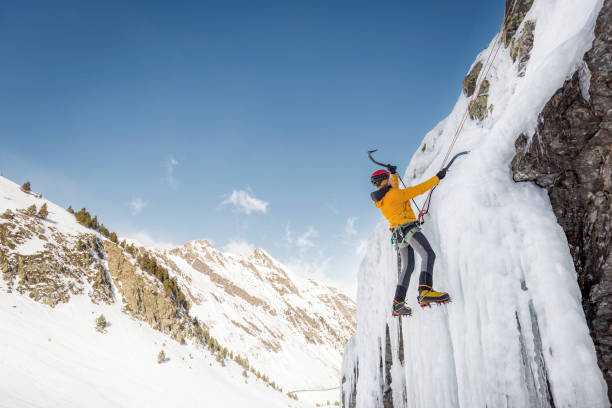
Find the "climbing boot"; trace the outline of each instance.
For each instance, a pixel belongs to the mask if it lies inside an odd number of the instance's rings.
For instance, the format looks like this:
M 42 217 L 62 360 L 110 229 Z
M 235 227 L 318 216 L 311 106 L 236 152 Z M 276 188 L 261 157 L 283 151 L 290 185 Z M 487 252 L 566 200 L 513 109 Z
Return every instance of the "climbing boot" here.
M 417 298 L 418 302 L 421 307 L 430 307 L 430 303 L 436 303 L 438 304 L 450 302 L 450 296 L 445 292 L 441 292 L 435 291 L 432 287 L 425 285 L 419 285 L 419 294 Z
M 394 299 L 393 304 L 393 310 L 392 315 L 395 316 L 411 316 L 412 312 L 410 307 L 405 304 L 404 302 L 400 302 Z

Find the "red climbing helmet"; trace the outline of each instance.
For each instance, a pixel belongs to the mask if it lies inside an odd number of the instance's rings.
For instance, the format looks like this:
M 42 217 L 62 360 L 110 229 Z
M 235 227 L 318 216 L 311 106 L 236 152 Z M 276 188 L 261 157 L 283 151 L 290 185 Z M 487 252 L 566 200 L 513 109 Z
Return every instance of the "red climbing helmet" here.
M 390 173 L 386 170 L 381 169 L 374 172 L 371 176 L 371 181 L 374 185 L 378 186 L 380 183 L 389 178 Z

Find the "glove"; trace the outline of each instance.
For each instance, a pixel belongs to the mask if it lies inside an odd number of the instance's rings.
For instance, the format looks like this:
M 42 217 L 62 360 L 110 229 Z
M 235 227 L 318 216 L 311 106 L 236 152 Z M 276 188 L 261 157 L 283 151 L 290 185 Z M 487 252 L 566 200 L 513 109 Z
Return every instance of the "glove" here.
M 441 181 L 445 176 L 447 171 L 447 170 L 448 169 L 444 168 L 443 169 L 439 171 L 436 175 Z
M 397 166 L 389 165 L 387 167 L 390 173 L 392 174 L 396 174 Z

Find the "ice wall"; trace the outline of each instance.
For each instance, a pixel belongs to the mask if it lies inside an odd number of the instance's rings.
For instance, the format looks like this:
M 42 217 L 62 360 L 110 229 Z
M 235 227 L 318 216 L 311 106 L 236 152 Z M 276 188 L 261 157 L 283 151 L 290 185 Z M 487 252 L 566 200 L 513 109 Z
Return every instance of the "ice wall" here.
M 400 319 L 391 316 L 390 309 L 397 279 L 396 259 L 386 221 L 381 220 L 369 241 L 368 251 L 359 271 L 358 308 L 358 331 L 346 348 L 343 366 L 343 404 L 347 407 L 608 407 L 607 388 L 597 364 L 595 353 L 581 306 L 576 274 L 565 236 L 552 211 L 546 191 L 530 184 L 513 182 L 509 163 L 515 154 L 514 142 L 521 133 L 532 134 L 540 111 L 553 94 L 580 66 L 582 57 L 591 46 L 595 21 L 602 4 L 600 0 L 535 0 L 516 35 L 527 21 L 535 21 L 534 42 L 523 76 L 518 75 L 518 62 L 513 62 L 508 49 L 502 48 L 489 74 L 488 103 L 492 105 L 492 112 L 482 121 L 468 119 L 454 151 L 471 150 L 470 155 L 459 159 L 436 190 L 424 231 L 437 254 L 434 276 L 434 288 L 450 292 L 454 303 L 422 310 L 416 303 L 416 275 L 408 288 L 407 303 L 414 309 L 413 317 Z M 463 93 L 451 114 L 426 135 L 421 149 L 413 156 L 404 178 L 407 184 L 416 184 L 434 175 L 439 168 L 469 101 Z M 476 59 L 484 64 L 497 38 Z

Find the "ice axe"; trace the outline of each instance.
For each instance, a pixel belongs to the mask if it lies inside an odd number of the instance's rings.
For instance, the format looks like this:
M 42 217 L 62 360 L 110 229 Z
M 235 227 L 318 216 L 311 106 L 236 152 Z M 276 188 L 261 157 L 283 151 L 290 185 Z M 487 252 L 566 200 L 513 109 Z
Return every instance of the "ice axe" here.
M 372 157 L 372 153 L 376 152 L 378 150 L 376 149 L 374 150 L 369 150 L 367 153 L 368 156 L 371 161 L 380 166 L 388 168 L 392 166 L 391 164 L 384 164 L 377 161 Z
M 378 165 L 387 168 L 390 172 L 392 167 L 396 167 L 389 164 L 384 164 L 377 161 L 372 157 L 372 153 L 376 152 L 378 150 L 376 149 L 372 150 L 367 151 L 367 155 L 371 161 Z M 399 179 L 404 187 L 405 189 L 406 187 L 406 186 L 403 181 L 399 174 L 398 175 Z
M 450 168 L 453 163 L 457 158 L 458 157 L 462 155 L 467 154 L 470 152 L 468 151 L 464 151 L 459 153 L 458 153 L 454 156 L 446 167 L 447 171 Z

